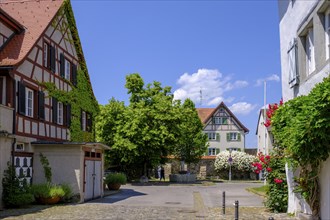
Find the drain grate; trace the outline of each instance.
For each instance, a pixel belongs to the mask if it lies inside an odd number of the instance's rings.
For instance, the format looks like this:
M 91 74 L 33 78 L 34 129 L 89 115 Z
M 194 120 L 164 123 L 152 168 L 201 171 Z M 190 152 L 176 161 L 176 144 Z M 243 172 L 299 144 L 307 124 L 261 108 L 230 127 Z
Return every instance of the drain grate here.
M 165 202 L 165 204 L 182 204 L 179 202 Z
M 198 211 L 194 210 L 185 209 L 181 210 L 178 210 L 179 213 L 195 213 Z

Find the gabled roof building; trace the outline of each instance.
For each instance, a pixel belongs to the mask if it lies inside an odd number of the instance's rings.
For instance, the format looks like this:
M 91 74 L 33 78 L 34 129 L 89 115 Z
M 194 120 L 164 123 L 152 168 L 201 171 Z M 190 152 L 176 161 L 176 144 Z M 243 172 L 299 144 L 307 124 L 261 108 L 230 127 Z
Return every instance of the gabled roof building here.
M 208 135 L 209 141 L 209 146 L 205 155 L 210 156 L 215 158 L 216 155 L 222 151 L 227 150 L 231 150 L 244 151 L 245 147 L 245 136 L 249 131 L 238 119 L 222 101 L 216 108 L 197 108 L 198 114 L 201 120 L 204 125 L 204 132 Z
M 103 151 L 107 146 L 94 142 L 94 135 L 95 131 L 93 120 L 98 111 L 98 104 L 93 92 L 72 9 L 69 0 L 0 0 L 0 183 L 9 160 L 16 168 L 16 172 L 21 180 L 26 179 L 28 183 L 39 183 L 45 181 L 42 167 L 40 163 L 39 152 L 48 158 L 53 172 L 53 182 L 58 184 L 66 182 L 70 184 L 75 194 L 79 195 L 81 201 L 88 200 L 102 195 Z M 2 184 L 0 184 L 0 195 L 2 191 Z

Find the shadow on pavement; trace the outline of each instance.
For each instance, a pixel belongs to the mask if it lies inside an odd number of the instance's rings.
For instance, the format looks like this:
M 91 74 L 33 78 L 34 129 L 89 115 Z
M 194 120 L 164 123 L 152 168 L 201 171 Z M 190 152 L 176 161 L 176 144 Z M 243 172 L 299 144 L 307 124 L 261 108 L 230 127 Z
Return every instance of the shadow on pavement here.
M 89 203 L 108 203 L 112 204 L 129 198 L 139 196 L 147 195 L 147 194 L 135 191 L 136 190 L 128 189 L 121 189 L 118 193 L 107 196 L 103 198 L 98 199 L 90 201 Z

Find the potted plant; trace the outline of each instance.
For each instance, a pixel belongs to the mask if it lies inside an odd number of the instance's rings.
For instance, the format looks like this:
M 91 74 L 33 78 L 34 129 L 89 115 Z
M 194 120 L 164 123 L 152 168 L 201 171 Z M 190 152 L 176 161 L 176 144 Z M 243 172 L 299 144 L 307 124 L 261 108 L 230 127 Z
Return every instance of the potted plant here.
M 127 182 L 127 178 L 125 174 L 121 173 L 110 173 L 105 176 L 105 181 L 104 179 L 105 184 L 107 184 L 109 190 L 117 190 L 119 189 L 121 185 L 125 185 Z
M 38 202 L 42 204 L 55 204 L 59 202 L 61 198 L 65 196 L 65 192 L 61 186 L 49 183 L 41 183 L 43 184 L 38 184 L 32 185 L 31 190 L 35 197 Z

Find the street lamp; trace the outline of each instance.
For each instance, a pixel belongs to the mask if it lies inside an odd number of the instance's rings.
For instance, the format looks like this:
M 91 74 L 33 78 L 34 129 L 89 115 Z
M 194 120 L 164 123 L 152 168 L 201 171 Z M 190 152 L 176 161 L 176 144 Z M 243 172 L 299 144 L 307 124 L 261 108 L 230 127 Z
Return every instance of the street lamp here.
M 229 149 L 229 153 L 230 153 L 228 161 L 229 165 L 229 181 L 231 181 L 231 175 L 232 175 L 231 171 L 232 159 L 231 155 L 232 149 Z

